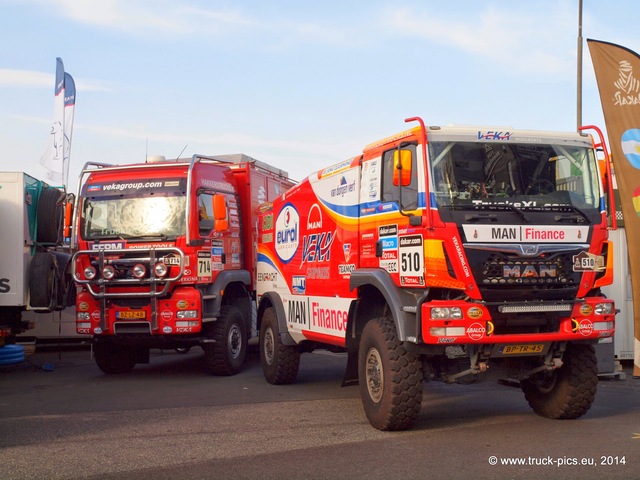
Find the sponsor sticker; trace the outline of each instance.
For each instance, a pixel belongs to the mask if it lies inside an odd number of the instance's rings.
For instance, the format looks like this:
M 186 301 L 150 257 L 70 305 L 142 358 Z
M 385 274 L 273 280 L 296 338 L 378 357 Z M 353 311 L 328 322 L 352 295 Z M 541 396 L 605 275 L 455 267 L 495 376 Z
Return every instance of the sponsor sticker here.
M 467 336 L 473 340 L 480 340 L 484 337 L 486 332 L 486 328 L 480 323 L 473 323 L 468 327 L 466 332 Z
M 581 315 L 586 316 L 588 316 L 592 314 L 593 312 L 593 308 L 591 305 L 587 304 L 582 304 L 584 305 L 581 305 L 579 310 Z
M 299 238 L 300 220 L 298 212 L 291 204 L 287 204 L 280 212 L 276 220 L 275 228 L 276 238 L 276 242 L 275 249 L 278 256 L 285 263 L 290 261 L 296 253 L 300 242 Z
M 594 327 L 592 322 L 588 319 L 584 319 L 580 321 L 578 328 L 579 333 L 584 336 L 590 336 L 593 332 Z

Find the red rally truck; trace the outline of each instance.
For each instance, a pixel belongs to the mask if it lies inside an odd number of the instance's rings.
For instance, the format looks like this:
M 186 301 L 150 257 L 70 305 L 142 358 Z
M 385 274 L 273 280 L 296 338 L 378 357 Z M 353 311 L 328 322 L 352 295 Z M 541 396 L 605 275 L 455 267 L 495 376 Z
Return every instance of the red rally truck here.
M 72 270 L 78 290 L 76 305 L 76 329 L 78 333 L 92 335 L 94 359 L 104 373 L 121 373 L 129 371 L 138 363 L 149 363 L 149 348 L 187 349 L 199 345 L 204 351 L 208 368 L 216 375 L 232 375 L 241 370 L 246 353 L 248 337 L 257 335 L 255 320 L 256 235 L 259 204 L 275 199 L 294 184 L 285 172 L 241 154 L 212 157 L 196 155 L 189 159 L 166 160 L 152 156 L 146 163 L 127 165 L 86 164 L 80 176 L 76 206 L 75 241 Z
M 612 255 L 605 199 L 612 200 L 610 165 L 600 131 L 592 126 L 599 140 L 586 133 L 560 133 L 506 129 L 426 126 L 420 118 L 409 119 L 419 125 L 365 147 L 362 154 L 314 173 L 277 199 L 260 217 L 257 287 L 261 361 L 266 380 L 275 385 L 295 382 L 301 353 L 319 348 L 348 352 L 344 385 L 358 383 L 365 412 L 370 424 L 381 430 L 410 429 L 420 411 L 424 380 L 466 383 L 485 377 L 517 379 L 532 410 L 548 418 L 578 418 L 589 410 L 597 390 L 597 362 L 593 345 L 614 335 L 615 307 L 600 291 L 612 282 Z

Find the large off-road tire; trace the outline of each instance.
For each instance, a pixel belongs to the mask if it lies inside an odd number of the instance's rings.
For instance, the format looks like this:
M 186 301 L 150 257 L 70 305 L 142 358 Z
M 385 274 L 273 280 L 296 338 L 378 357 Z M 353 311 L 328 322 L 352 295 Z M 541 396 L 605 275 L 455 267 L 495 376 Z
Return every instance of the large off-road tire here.
M 36 252 L 32 258 L 29 269 L 29 280 L 30 306 L 33 308 L 51 308 L 54 302 L 53 300 L 56 277 L 56 258 L 51 252 Z
M 261 363 L 265 379 L 271 384 L 291 384 L 295 382 L 298 373 L 300 361 L 300 349 L 296 346 L 287 346 L 282 343 L 278 326 L 277 316 L 274 309 L 271 307 L 265 310 L 262 320 L 259 339 Z
M 59 244 L 62 240 L 62 228 L 64 212 L 64 192 L 54 187 L 45 187 L 41 191 L 37 207 L 37 242 L 42 243 Z
M 214 343 L 205 344 L 204 348 L 206 365 L 211 373 L 218 376 L 230 376 L 239 373 L 243 367 L 248 347 L 246 323 L 239 309 L 231 306 L 222 306 L 220 316 L 217 321 L 205 325 L 205 334 L 208 338 L 213 339 Z
M 371 425 L 380 430 L 403 430 L 411 428 L 421 409 L 423 376 L 421 363 L 419 358 L 406 350 L 397 337 L 396 330 L 393 320 L 389 318 L 378 318 L 370 321 L 364 327 L 360 341 L 358 363 L 359 385 L 364 410 Z
M 553 419 L 573 419 L 583 416 L 590 408 L 596 395 L 598 378 L 597 358 L 593 346 L 578 344 L 568 344 L 562 359 L 564 364 L 558 369 L 546 374 L 538 374 L 521 382 L 521 387 L 530 406 L 540 416 Z
M 68 271 L 71 255 L 61 252 L 53 251 L 35 252 L 31 260 L 29 270 L 29 289 L 30 299 L 29 303 L 32 308 L 43 308 L 58 311 L 75 304 L 75 286 L 71 275 Z
M 93 345 L 93 352 L 96 363 L 99 369 L 106 374 L 120 374 L 129 372 L 135 367 L 136 361 L 136 357 L 134 348 L 115 344 L 107 341 L 108 342 L 99 342 Z

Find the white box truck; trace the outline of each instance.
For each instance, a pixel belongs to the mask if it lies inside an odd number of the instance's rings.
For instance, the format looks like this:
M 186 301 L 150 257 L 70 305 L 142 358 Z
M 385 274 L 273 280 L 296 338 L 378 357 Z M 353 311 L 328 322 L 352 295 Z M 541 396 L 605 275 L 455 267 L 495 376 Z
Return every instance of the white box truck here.
M 65 204 L 70 203 L 64 190 L 54 187 L 23 172 L 0 172 L 0 278 L 0 347 L 14 342 L 16 336 L 32 327 L 32 323 L 23 319 L 23 312 L 30 311 L 45 313 L 64 309 L 73 299 L 74 290 L 68 268 L 71 255 L 64 245 L 64 230 Z

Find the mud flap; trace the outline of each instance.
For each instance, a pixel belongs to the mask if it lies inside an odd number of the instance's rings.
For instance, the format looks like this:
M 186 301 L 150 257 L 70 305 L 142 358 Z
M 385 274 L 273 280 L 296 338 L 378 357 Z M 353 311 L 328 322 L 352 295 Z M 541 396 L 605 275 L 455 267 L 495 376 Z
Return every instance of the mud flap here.
M 359 384 L 358 369 L 358 350 L 349 349 L 348 351 L 347 364 L 343 381 L 341 386 L 344 387 L 357 385 Z

